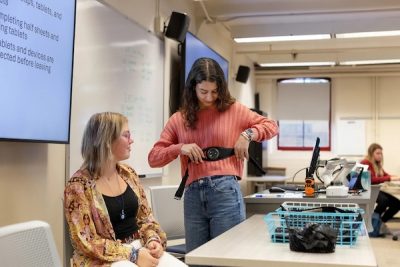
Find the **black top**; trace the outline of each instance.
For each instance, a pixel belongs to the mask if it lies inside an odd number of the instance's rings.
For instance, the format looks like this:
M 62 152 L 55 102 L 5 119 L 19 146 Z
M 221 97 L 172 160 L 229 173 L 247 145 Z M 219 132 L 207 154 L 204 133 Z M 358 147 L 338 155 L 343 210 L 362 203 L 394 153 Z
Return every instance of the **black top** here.
M 128 185 L 124 193 L 118 196 L 112 197 L 102 194 L 105 201 L 112 225 L 116 235 L 116 238 L 122 240 L 133 235 L 134 233 L 138 231 L 138 227 L 136 217 L 138 210 L 138 199 L 132 188 Z M 121 214 L 124 214 L 124 219 L 121 218 Z

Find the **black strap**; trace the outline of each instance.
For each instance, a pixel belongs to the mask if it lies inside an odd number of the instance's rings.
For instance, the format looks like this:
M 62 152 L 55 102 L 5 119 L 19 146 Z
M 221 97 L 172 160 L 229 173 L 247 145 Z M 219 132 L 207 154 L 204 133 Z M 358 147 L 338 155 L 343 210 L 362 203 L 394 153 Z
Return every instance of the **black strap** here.
M 176 200 L 180 200 L 182 198 L 186 182 L 188 178 L 188 168 L 187 168 L 185 173 L 177 190 L 174 197 Z
M 206 156 L 207 157 L 202 160 L 209 161 L 214 161 L 224 159 L 234 155 L 234 149 L 232 148 L 213 147 L 209 147 L 202 150 L 204 151 Z M 188 177 L 188 168 L 187 168 L 179 186 L 175 194 L 174 198 L 178 200 L 182 198 L 184 190 Z M 249 159 L 249 160 L 261 173 L 265 175 L 266 173 L 263 169 L 251 155 L 250 154 Z M 190 162 L 189 160 L 188 165 Z
M 266 173 L 264 170 L 258 163 L 250 154 L 249 156 L 249 160 L 264 176 Z

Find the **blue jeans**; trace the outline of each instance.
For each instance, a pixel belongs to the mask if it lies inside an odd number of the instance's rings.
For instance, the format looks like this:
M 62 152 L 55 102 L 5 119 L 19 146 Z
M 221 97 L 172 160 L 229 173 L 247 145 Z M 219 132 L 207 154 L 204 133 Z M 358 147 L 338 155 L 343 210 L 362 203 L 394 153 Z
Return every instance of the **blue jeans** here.
M 212 176 L 203 178 L 193 183 L 186 187 L 184 197 L 184 211 L 186 250 L 189 252 L 226 231 L 241 222 L 245 220 L 245 211 L 243 198 L 240 190 L 240 186 L 235 176 Z

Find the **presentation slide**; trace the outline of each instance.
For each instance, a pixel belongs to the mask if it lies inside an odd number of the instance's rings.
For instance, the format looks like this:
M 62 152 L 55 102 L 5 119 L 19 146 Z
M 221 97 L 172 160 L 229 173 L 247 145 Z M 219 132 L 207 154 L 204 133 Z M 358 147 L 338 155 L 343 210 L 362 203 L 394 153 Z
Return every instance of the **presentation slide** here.
M 0 102 L 0 139 L 7 140 L 29 140 L 43 142 L 68 143 L 69 139 L 73 53 L 75 10 L 75 0 L 0 0 Z

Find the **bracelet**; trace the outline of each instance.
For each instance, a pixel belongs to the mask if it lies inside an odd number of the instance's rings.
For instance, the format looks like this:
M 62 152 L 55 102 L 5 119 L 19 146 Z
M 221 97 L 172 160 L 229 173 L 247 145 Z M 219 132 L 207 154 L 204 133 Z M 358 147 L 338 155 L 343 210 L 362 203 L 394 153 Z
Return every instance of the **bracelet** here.
M 130 255 L 129 260 L 130 261 L 134 263 L 136 263 L 138 259 L 138 256 L 140 248 L 136 249 L 137 248 L 133 247 Z
M 161 244 L 161 242 L 158 238 L 154 237 L 152 237 L 146 242 L 145 246 L 147 247 L 148 244 L 152 241 L 154 241 L 160 244 Z
M 241 132 L 241 134 L 240 135 L 244 137 L 246 140 L 250 142 L 251 141 L 251 137 L 245 132 Z

